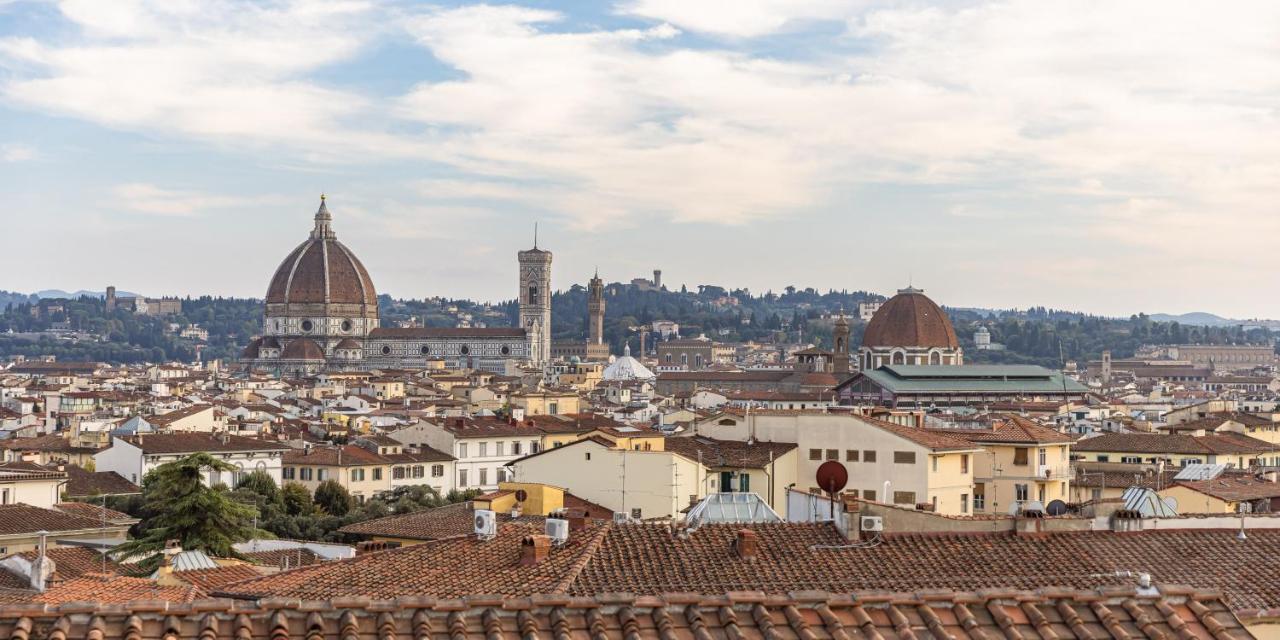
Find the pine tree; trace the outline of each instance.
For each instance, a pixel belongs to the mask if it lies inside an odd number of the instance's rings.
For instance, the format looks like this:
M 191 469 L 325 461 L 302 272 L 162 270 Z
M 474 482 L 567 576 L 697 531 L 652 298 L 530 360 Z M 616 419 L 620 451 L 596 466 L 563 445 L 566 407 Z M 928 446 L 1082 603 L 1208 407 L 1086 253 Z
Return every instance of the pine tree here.
M 184 550 L 199 550 L 216 557 L 240 557 L 233 548 L 233 544 L 253 539 L 259 532 L 252 525 L 257 512 L 254 507 L 235 501 L 225 486 L 208 487 L 203 479 L 208 472 L 232 472 L 235 467 L 206 453 L 195 453 L 181 460 L 159 466 L 143 479 L 143 535 L 118 546 L 113 553 L 119 558 L 140 558 L 140 567 L 150 571 L 159 565 L 167 541 L 176 540 Z

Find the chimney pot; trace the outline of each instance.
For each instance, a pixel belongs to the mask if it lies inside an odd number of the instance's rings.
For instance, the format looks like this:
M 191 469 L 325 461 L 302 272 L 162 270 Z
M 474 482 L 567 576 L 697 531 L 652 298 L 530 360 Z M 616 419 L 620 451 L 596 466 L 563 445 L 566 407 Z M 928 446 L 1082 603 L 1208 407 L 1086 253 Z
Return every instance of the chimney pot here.
M 744 560 L 749 561 L 753 561 L 757 559 L 758 551 L 758 541 L 757 534 L 753 531 L 749 529 L 742 529 L 737 531 L 734 547 L 739 557 Z
M 545 535 L 531 535 L 523 538 L 521 545 L 521 552 L 519 564 L 522 566 L 534 566 L 542 563 L 548 558 L 551 548 L 551 538 Z

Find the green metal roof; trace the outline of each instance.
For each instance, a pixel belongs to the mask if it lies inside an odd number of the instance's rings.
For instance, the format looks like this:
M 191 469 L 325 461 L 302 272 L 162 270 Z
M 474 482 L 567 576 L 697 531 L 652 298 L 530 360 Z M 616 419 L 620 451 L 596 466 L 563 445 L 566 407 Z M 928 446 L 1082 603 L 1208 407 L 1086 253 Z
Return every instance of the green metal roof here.
M 1007 394 L 1064 393 L 1085 393 L 1088 388 L 1056 371 L 1033 365 L 888 365 L 861 374 L 893 394 L 928 393 L 982 393 Z

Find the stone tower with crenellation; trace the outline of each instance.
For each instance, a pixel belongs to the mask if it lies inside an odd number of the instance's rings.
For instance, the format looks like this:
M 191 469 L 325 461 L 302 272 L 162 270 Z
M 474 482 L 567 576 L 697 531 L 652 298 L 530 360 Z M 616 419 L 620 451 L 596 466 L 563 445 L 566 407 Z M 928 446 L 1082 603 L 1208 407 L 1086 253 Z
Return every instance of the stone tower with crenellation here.
M 595 345 L 603 344 L 603 326 L 606 306 L 603 283 L 597 274 L 589 281 L 588 294 L 589 330 L 588 344 Z

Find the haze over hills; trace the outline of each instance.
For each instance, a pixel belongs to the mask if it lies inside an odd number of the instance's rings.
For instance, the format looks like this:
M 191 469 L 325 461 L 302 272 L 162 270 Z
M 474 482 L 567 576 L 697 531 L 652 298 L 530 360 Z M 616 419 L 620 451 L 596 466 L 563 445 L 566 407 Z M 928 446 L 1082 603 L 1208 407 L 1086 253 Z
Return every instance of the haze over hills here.
M 1197 311 L 1179 314 L 1157 313 L 1146 314 L 1151 320 L 1162 322 L 1176 322 L 1183 325 L 1192 326 L 1218 327 L 1233 326 L 1244 324 L 1271 324 L 1276 322 L 1268 319 L 1243 320 L 1223 317 L 1209 312 Z M 97 291 L 81 289 L 71 292 L 59 289 L 45 289 L 26 296 L 22 294 L 10 294 L 9 299 L 0 302 L 0 308 L 23 297 L 33 297 L 37 299 L 76 298 L 83 296 L 98 298 L 105 298 L 105 291 Z M 976 307 L 953 307 L 985 316 L 998 316 L 1006 310 Z M 117 295 L 121 297 L 136 297 L 142 294 L 118 290 Z

